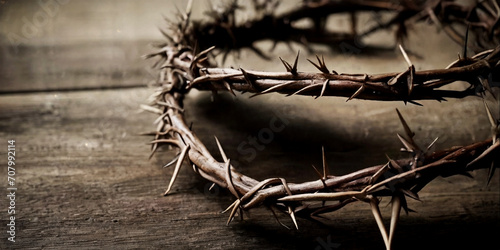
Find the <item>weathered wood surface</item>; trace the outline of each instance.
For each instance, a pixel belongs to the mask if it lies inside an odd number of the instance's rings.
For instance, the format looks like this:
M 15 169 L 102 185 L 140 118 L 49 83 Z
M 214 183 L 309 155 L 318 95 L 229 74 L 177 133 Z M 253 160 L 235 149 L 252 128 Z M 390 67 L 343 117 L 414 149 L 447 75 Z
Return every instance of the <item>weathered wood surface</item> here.
M 165 148 L 149 161 L 149 138 L 137 134 L 153 130 L 154 115 L 136 112 L 152 90 L 143 88 L 85 91 L 67 91 L 94 88 L 121 88 L 142 85 L 155 78 L 139 56 L 147 51 L 146 43 L 160 37 L 155 26 L 162 24 L 161 14 L 170 15 L 184 1 L 143 1 L 139 2 L 108 0 L 104 1 L 64 1 L 50 21 L 40 29 L 38 35 L 18 46 L 9 41 L 9 33 L 22 34 L 23 16 L 30 20 L 43 8 L 31 1 L 7 1 L 0 4 L 0 92 L 0 148 L 0 154 L 6 156 L 7 140 L 15 139 L 17 148 L 16 243 L 9 243 L 5 225 L 0 238 L 0 249 L 65 249 L 152 248 L 175 249 L 203 248 L 218 249 L 329 249 L 383 249 L 383 242 L 367 204 L 356 203 L 330 215 L 324 225 L 299 219 L 299 231 L 282 227 L 265 208 L 254 210 L 242 221 L 236 220 L 226 227 L 227 214 L 219 213 L 234 201 L 225 190 L 208 191 L 209 183 L 197 175 L 185 164 L 170 196 L 162 197 L 173 170 L 161 167 L 177 153 Z M 310 165 L 321 166 L 321 145 L 325 146 L 331 174 L 342 174 L 371 165 L 385 163 L 387 154 L 394 158 L 405 155 L 398 152 L 400 145 L 395 134 L 403 132 L 394 109 L 398 107 L 417 134 L 416 139 L 423 146 L 439 136 L 435 149 L 466 144 L 486 138 L 490 132 L 482 101 L 473 97 L 441 103 L 424 101 L 424 107 L 406 106 L 401 103 L 383 103 L 331 98 L 285 97 L 272 95 L 248 99 L 246 95 L 234 98 L 224 93 L 211 102 L 210 93 L 192 92 L 186 99 L 186 115 L 194 130 L 217 157 L 218 152 L 213 136 L 217 136 L 233 164 L 238 163 L 238 170 L 257 179 L 280 176 L 292 182 L 317 178 Z M 395 249 L 462 248 L 486 249 L 498 246 L 497 237 L 500 232 L 500 184 L 498 170 L 490 185 L 486 187 L 486 171 L 476 171 L 473 179 L 460 176 L 436 179 L 419 194 L 423 202 L 411 201 L 410 207 L 418 212 L 402 216 L 394 242 Z M 411 57 L 418 70 L 444 66 L 455 59 L 460 47 L 453 44 L 442 34 L 437 35 L 434 28 L 417 27 L 406 47 L 422 57 Z M 318 47 L 318 54 L 325 54 L 328 66 L 339 72 L 379 73 L 404 70 L 406 66 L 401 56 L 391 51 L 373 55 L 360 49 L 358 54 L 332 54 Z M 268 126 L 274 116 L 289 121 L 284 129 L 273 133 L 273 141 L 255 149 L 255 158 L 237 148 Z M 229 61 L 229 65 L 259 70 L 284 70 L 279 60 L 263 62 L 244 50 L 239 61 Z M 0 200 L 0 224 L 6 225 L 8 201 L 4 194 Z M 313 56 L 302 51 L 298 70 L 315 71 L 305 59 Z M 289 61 L 295 57 L 283 45 L 273 53 Z M 394 41 L 386 33 L 374 39 L 381 44 Z M 281 214 L 279 219 L 289 227 L 293 224 L 287 216 Z M 7 168 L 0 173 L 5 194 Z M 384 217 L 389 217 L 389 208 L 382 206 Z M 200 12 L 207 6 L 203 3 L 194 6 Z M 38 91 L 30 94 L 12 93 Z
M 383 249 L 383 243 L 367 204 L 353 204 L 331 215 L 327 226 L 299 219 L 299 231 L 286 229 L 276 222 L 270 212 L 264 209 L 253 210 L 243 221 L 236 220 L 226 227 L 227 215 L 219 213 L 234 200 L 230 194 L 222 190 L 208 191 L 209 183 L 194 174 L 191 168 L 185 164 L 170 196 L 161 196 L 173 170 L 160 167 L 176 153 L 165 149 L 150 161 L 146 160 L 150 149 L 146 144 L 149 138 L 136 135 L 152 128 L 153 115 L 137 112 L 138 106 L 146 98 L 150 91 L 146 89 L 15 95 L 0 96 L 0 137 L 5 145 L 7 139 L 15 139 L 17 148 L 16 243 L 7 242 L 5 232 L 1 239 L 2 248 L 42 248 L 67 249 L 72 247 L 85 248 L 209 248 L 222 249 L 241 248 L 288 249 L 292 248 L 321 249 L 325 241 L 343 249 L 364 248 Z M 241 161 L 240 170 L 257 178 L 269 176 L 285 176 L 292 180 L 316 178 L 309 164 L 320 165 L 320 144 L 325 144 L 332 173 L 337 174 L 385 160 L 379 149 L 387 149 L 390 155 L 397 155 L 396 150 L 399 146 L 393 133 L 403 131 L 388 119 L 394 115 L 392 104 L 378 104 L 369 108 L 372 112 L 390 110 L 382 118 L 361 114 L 358 125 L 349 118 L 342 122 L 341 117 L 352 115 L 364 105 L 344 104 L 344 100 L 317 100 L 321 104 L 346 105 L 352 109 L 327 108 L 340 111 L 332 116 L 332 120 L 302 120 L 306 107 L 299 107 L 282 115 L 291 123 L 250 163 L 234 149 L 249 136 L 255 135 L 269 122 L 270 110 L 279 108 L 278 104 L 303 103 L 304 98 L 285 100 L 278 98 L 247 99 L 242 96 L 235 100 L 229 97 L 221 98 L 211 104 L 209 95 L 192 95 L 187 101 L 188 119 L 194 122 L 194 128 L 213 153 L 218 153 L 212 136 L 217 134 L 231 158 Z M 486 172 L 474 172 L 475 179 L 463 177 L 439 178 L 420 193 L 422 202 L 411 201 L 410 207 L 418 212 L 403 216 L 396 235 L 395 246 L 399 249 L 419 249 L 439 246 L 444 248 L 485 247 L 497 244 L 496 237 L 500 229 L 499 174 L 496 174 L 490 186 L 486 188 Z M 415 118 L 409 116 L 409 123 L 421 134 L 439 131 L 440 118 L 429 119 L 418 126 Z M 419 112 L 424 108 L 413 109 L 400 106 L 404 113 Z M 280 215 L 281 222 L 293 226 L 288 217 Z M 463 123 L 468 118 L 457 116 L 454 122 Z M 1 223 L 5 226 L 7 215 L 4 208 Z M 385 128 L 367 126 L 367 124 L 382 125 L 378 122 L 387 124 Z M 387 219 L 390 208 L 381 206 Z M 1 205 L 6 208 L 6 197 L 2 196 Z M 363 135 L 357 135 L 359 130 L 364 130 Z M 4 156 L 6 145 L 1 149 Z

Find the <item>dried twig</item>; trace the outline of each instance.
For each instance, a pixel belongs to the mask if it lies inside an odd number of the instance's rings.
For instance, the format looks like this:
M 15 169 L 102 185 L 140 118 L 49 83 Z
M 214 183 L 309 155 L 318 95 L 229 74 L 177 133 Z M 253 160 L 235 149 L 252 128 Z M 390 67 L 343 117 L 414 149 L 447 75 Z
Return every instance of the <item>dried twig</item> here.
M 388 163 L 365 168 L 346 175 L 334 176 L 329 174 L 325 156 L 323 151 L 323 174 L 313 166 L 320 179 L 301 183 L 290 183 L 281 177 L 259 181 L 240 173 L 233 167 L 220 142 L 215 137 L 223 162 L 217 161 L 185 122 L 182 99 L 193 88 L 212 91 L 249 92 L 259 95 L 274 92 L 290 95 L 296 94 L 318 96 L 343 96 L 352 99 L 366 99 L 382 101 L 400 100 L 413 103 L 417 100 L 428 99 L 443 100 L 447 98 L 461 98 L 468 95 L 475 95 L 478 88 L 485 90 L 490 88 L 488 81 L 478 81 L 477 78 L 488 79 L 499 68 L 500 47 L 488 50 L 471 57 L 464 56 L 444 69 L 416 71 L 407 54 L 401 46 L 408 69 L 402 72 L 371 75 L 339 74 L 328 69 L 323 59 L 317 58 L 318 64 L 311 62 L 321 73 L 305 73 L 298 70 L 298 53 L 293 65 L 280 58 L 287 72 L 265 72 L 213 67 L 208 60 L 208 54 L 215 48 L 222 48 L 226 45 L 217 44 L 198 53 L 190 45 L 193 29 L 189 29 L 189 8 L 169 42 L 158 51 L 145 57 L 159 56 L 162 63 L 158 89 L 152 97 L 151 105 L 143 108 L 158 115 L 156 132 L 148 133 L 155 136 L 152 143 L 152 155 L 160 144 L 168 144 L 180 150 L 175 162 L 175 169 L 165 195 L 169 192 L 185 159 L 189 160 L 197 174 L 217 185 L 230 191 L 237 199 L 225 211 L 231 211 L 227 223 L 230 223 L 236 212 L 250 209 L 263 205 L 269 207 L 276 218 L 273 208 L 289 214 L 296 228 L 298 229 L 297 216 L 312 218 L 321 214 L 335 211 L 350 203 L 358 201 L 369 203 L 386 245 L 390 249 L 401 208 L 408 210 L 406 198 L 419 199 L 418 192 L 436 177 L 463 174 L 478 168 L 490 168 L 490 180 L 500 151 L 499 124 L 487 107 L 487 112 L 493 131 L 492 138 L 469 145 L 433 152 L 427 152 L 434 142 L 424 152 L 415 142 L 413 133 L 400 111 L 396 111 L 406 135 L 397 135 L 410 156 L 405 159 L 389 159 Z M 392 211 L 389 232 L 384 227 L 378 206 L 378 199 L 385 196 L 391 197 Z M 232 23 L 238 5 L 233 5 L 221 13 L 211 13 L 225 23 Z M 461 91 L 440 90 L 440 88 L 459 80 L 469 82 L 469 88 Z M 319 11 L 312 2 L 306 1 L 303 15 L 309 11 Z M 310 201 L 335 201 L 334 205 L 317 204 Z M 233 30 L 232 38 L 238 38 L 237 33 Z

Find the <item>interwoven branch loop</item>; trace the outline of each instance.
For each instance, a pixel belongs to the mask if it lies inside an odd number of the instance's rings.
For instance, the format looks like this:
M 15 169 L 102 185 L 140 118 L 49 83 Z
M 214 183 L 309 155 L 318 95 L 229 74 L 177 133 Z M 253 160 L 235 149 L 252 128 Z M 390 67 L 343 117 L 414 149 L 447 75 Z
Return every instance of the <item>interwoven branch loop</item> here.
M 239 209 L 246 210 L 264 205 L 288 213 L 298 229 L 296 216 L 311 217 L 337 210 L 352 202 L 360 201 L 369 203 L 384 240 L 389 249 L 401 207 L 408 211 L 406 197 L 419 200 L 418 192 L 436 177 L 463 174 L 478 168 L 490 168 L 490 180 L 499 158 L 499 121 L 487 110 L 493 130 L 493 138 L 464 146 L 459 146 L 435 152 L 422 149 L 413 141 L 414 134 L 398 110 L 397 114 L 405 130 L 405 135 L 397 135 L 410 157 L 403 159 L 389 159 L 387 163 L 369 167 L 341 176 L 329 175 L 325 162 L 323 172 L 317 180 L 300 183 L 289 183 L 283 178 L 272 178 L 259 181 L 238 172 L 231 164 L 230 156 L 226 155 L 220 142 L 216 139 L 223 161 L 218 162 L 186 123 L 184 115 L 183 98 L 192 88 L 211 91 L 248 92 L 258 95 L 276 93 L 288 95 L 333 96 L 381 101 L 402 101 L 418 104 L 417 100 L 432 99 L 441 101 L 447 98 L 462 98 L 466 96 L 481 94 L 494 88 L 489 80 L 498 72 L 500 59 L 500 47 L 485 50 L 469 58 L 464 51 L 462 57 L 445 68 L 417 72 L 402 46 L 400 48 L 408 67 L 404 72 L 376 74 L 340 74 L 325 65 L 324 59 L 309 60 L 320 72 L 299 72 L 298 67 L 298 53 L 293 65 L 280 57 L 286 72 L 270 72 L 214 67 L 209 56 L 214 50 L 231 50 L 249 47 L 261 55 L 263 54 L 249 40 L 240 39 L 249 33 L 255 34 L 269 18 L 275 23 L 262 33 L 271 36 L 273 30 L 284 25 L 288 28 L 276 37 L 270 37 L 278 41 L 286 40 L 301 41 L 295 38 L 297 31 L 284 20 L 297 20 L 303 17 L 323 18 L 343 10 L 332 6 L 343 6 L 345 11 L 358 10 L 388 10 L 414 13 L 413 18 L 421 18 L 422 13 L 432 14 L 437 2 L 444 8 L 441 18 L 450 16 L 448 2 L 430 1 L 424 6 L 394 5 L 392 1 L 353 1 L 349 3 L 342 1 L 304 1 L 304 5 L 297 10 L 275 17 L 267 6 L 277 1 L 255 1 L 256 11 L 264 11 L 261 17 L 238 26 L 233 18 L 238 7 L 235 3 L 220 11 L 210 13 L 214 21 L 205 23 L 190 21 L 190 8 L 172 28 L 173 34 L 168 36 L 169 43 L 161 45 L 159 50 L 145 57 L 159 57 L 160 73 L 157 90 L 152 97 L 150 105 L 143 108 L 159 115 L 156 131 L 147 134 L 153 135 L 152 154 L 164 143 L 179 149 L 179 154 L 169 165 L 175 163 L 174 173 L 165 194 L 169 192 L 185 159 L 193 166 L 194 171 L 206 179 L 231 192 L 237 200 L 226 210 L 231 210 L 228 224 Z M 385 229 L 378 208 L 378 197 L 390 196 L 393 209 L 389 234 Z M 444 86 L 452 84 L 457 81 L 469 82 L 469 86 L 462 90 L 443 90 Z M 229 35 L 231 43 L 224 42 L 204 37 L 209 30 L 217 36 Z M 321 26 L 315 30 L 299 30 L 325 35 Z M 498 34 L 497 24 L 487 27 L 494 35 Z M 310 201 L 334 201 L 327 205 L 314 203 Z M 252 41 L 269 38 L 255 35 Z M 406 25 L 409 20 L 403 20 L 399 25 Z M 247 29 L 248 33 L 242 33 L 239 29 Z M 326 41 L 312 39 L 319 44 Z M 196 47 L 203 51 L 195 53 Z M 205 45 L 213 41 L 213 46 Z

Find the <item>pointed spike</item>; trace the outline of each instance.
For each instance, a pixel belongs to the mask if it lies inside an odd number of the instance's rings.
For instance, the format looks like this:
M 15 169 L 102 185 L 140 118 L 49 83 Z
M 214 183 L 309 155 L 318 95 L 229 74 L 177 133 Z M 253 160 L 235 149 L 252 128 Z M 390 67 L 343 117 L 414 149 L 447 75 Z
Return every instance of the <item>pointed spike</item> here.
M 234 184 L 232 180 L 231 171 L 231 169 L 230 160 L 228 159 L 225 166 L 226 170 L 226 182 L 228 186 L 229 191 L 237 198 L 239 199 L 240 197 L 234 186 Z
M 397 113 L 401 123 L 402 123 L 403 126 L 406 134 L 409 138 L 413 138 L 415 134 L 410 128 L 402 115 L 398 109 L 396 108 Z
M 231 212 L 227 222 L 226 225 L 229 225 L 230 221 L 231 222 L 235 215 L 237 210 L 238 210 L 240 203 L 240 201 L 241 200 L 237 199 L 234 204 L 233 208 Z
M 229 161 L 219 141 L 217 137 L 215 136 L 214 136 L 217 145 L 221 155 L 225 163 L 227 163 Z
M 290 81 L 288 82 L 282 83 L 271 87 L 259 93 L 259 94 L 263 94 L 268 93 L 272 91 L 283 87 L 297 82 L 293 81 Z
M 414 85 L 413 81 L 414 81 L 415 68 L 412 64 L 409 69 L 409 75 L 407 76 L 407 80 L 408 96 L 410 96 L 413 90 Z
M 290 230 L 290 227 L 287 226 L 280 221 L 277 215 L 273 209 L 272 206 L 267 206 L 271 211 L 274 217 L 279 224 L 289 230 Z
M 413 65 L 406 52 L 402 46 L 401 44 L 398 44 L 400 50 L 403 56 L 409 67 L 411 67 Z
M 167 168 L 177 161 L 179 159 L 180 153 L 176 155 L 176 157 L 169 162 L 163 166 L 163 168 Z
M 322 88 L 320 94 L 320 95 L 316 98 L 321 97 L 323 96 L 327 86 L 328 86 L 330 80 L 328 79 L 323 83 Z
M 500 148 L 500 141 L 497 141 L 497 142 L 488 148 L 480 155 L 466 165 L 466 168 L 470 167 L 469 166 L 473 165 L 477 162 L 485 157 L 498 148 Z
M 291 65 L 280 57 L 279 58 L 284 66 L 285 66 L 287 72 L 291 72 L 292 69 Z
M 210 191 L 214 188 L 216 184 L 215 183 L 211 183 L 213 184 L 209 187 L 208 191 Z
M 360 88 L 350 97 L 345 101 L 347 102 L 357 97 L 358 95 L 362 93 L 365 88 L 365 86 L 363 83 Z
M 236 95 L 231 86 L 227 81 L 223 81 L 224 86 L 233 96 L 237 96 Z
M 239 200 L 237 200 L 235 201 L 223 211 L 220 213 L 223 214 L 225 213 L 234 207 Z
M 313 84 L 315 85 L 310 85 L 306 86 L 295 92 L 291 94 L 286 95 L 289 96 L 291 96 L 296 95 L 300 93 L 305 91 L 306 90 L 317 87 L 318 86 L 322 84 Z
M 494 176 L 495 170 L 495 163 L 494 159 L 491 163 L 491 165 L 489 169 L 488 174 L 487 185 L 489 186 L 490 183 L 493 176 Z
M 370 177 L 370 179 L 369 184 L 371 185 L 375 183 L 378 179 L 381 176 L 388 170 L 389 162 L 388 163 L 378 170 L 375 174 Z
M 321 67 L 309 59 L 306 60 L 308 61 L 319 70 L 319 71 L 324 73 Z M 319 58 L 318 59 L 319 61 Z
M 486 110 L 489 121 L 492 127 L 492 128 L 496 128 L 498 125 L 494 118 L 490 109 L 486 102 L 486 101 L 483 100 L 484 105 Z
M 329 174 L 329 169 L 327 164 L 326 159 L 325 153 L 324 146 L 322 146 L 322 154 L 323 170 L 323 178 L 326 180 Z
M 170 191 L 172 186 L 176 179 L 180 169 L 182 165 L 182 163 L 186 155 L 186 154 L 190 147 L 189 144 L 180 152 L 179 158 L 176 164 L 173 175 L 172 176 L 169 185 L 167 189 L 163 195 L 166 196 Z
M 391 217 L 389 234 L 388 243 L 389 249 L 392 244 L 392 242 L 396 228 L 397 224 L 399 221 L 400 214 L 401 208 L 401 201 L 400 197 L 397 194 L 392 197 L 391 203 L 392 205 L 392 210 Z
M 417 193 L 415 193 L 408 189 L 400 189 L 401 192 L 407 196 L 415 200 L 420 201 L 421 201 Z
M 317 168 L 313 165 L 311 165 L 316 174 L 318 175 L 319 179 L 322 179 L 324 177 L 322 175 Z
M 252 85 L 255 90 L 259 90 L 259 88 L 251 79 L 249 74 L 242 68 L 240 68 L 240 70 L 242 73 L 247 84 Z
M 298 71 L 297 72 L 298 68 L 298 61 L 300 53 L 300 50 L 299 50 L 295 59 L 293 67 L 291 69 L 291 73 L 294 75 L 296 75 Z
M 467 50 L 468 38 L 469 34 L 470 24 L 468 24 L 467 27 L 464 40 L 463 57 L 465 59 L 467 59 Z
M 403 144 L 404 145 L 406 150 L 409 152 L 415 152 L 415 150 L 414 146 L 398 133 L 397 135 L 399 139 Z
M 394 160 L 392 159 L 386 154 L 387 159 L 389 160 L 388 165 L 390 167 L 391 167 L 397 171 L 399 172 L 397 173 L 402 173 L 403 171 L 402 167 Z
M 296 220 L 294 211 L 292 210 L 290 206 L 288 208 L 290 216 L 297 230 L 299 230 L 298 225 Z
M 427 147 L 427 151 L 429 151 L 434 145 L 434 144 L 438 141 L 439 137 L 436 137 Z
M 382 218 L 378 204 L 378 200 L 374 197 L 373 196 L 370 200 L 370 204 L 372 213 L 375 219 L 378 226 L 383 239 L 387 249 L 390 249 L 390 245 L 388 239 L 387 233 L 385 227 L 383 223 Z
M 326 72 L 327 74 L 330 73 L 330 72 L 325 63 L 324 56 L 322 55 L 321 67 L 323 68 L 325 74 Z M 334 74 L 339 74 L 336 71 L 332 70 L 333 75 Z M 319 57 L 318 60 L 319 62 Z

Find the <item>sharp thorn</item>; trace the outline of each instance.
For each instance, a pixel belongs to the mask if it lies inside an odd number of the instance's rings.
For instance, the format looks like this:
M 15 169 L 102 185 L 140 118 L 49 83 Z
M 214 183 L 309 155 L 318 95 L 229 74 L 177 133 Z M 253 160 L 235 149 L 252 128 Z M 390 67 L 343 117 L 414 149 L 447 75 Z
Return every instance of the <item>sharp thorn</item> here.
M 300 50 L 299 50 L 295 59 L 293 67 L 291 69 L 291 73 L 294 75 L 296 75 L 298 71 L 297 72 L 298 68 L 297 69 L 298 65 L 298 61 L 300 53 Z
M 287 72 L 291 72 L 292 68 L 291 65 L 280 57 L 279 58 L 286 69 Z
M 320 94 L 320 95 L 316 98 L 321 97 L 323 96 L 327 86 L 328 86 L 329 80 L 328 78 L 323 84 Z
M 429 151 L 434 145 L 434 144 L 438 141 L 439 137 L 436 137 L 427 147 L 427 151 Z
M 396 109 L 397 113 L 401 123 L 402 123 L 403 126 L 406 134 L 409 138 L 413 138 L 415 134 L 416 133 L 412 132 L 410 128 L 402 115 L 398 109 Z
M 365 88 L 365 86 L 363 83 L 358 90 L 350 97 L 345 101 L 347 102 L 355 98 L 360 94 L 362 93 Z
M 495 172 L 495 162 L 494 159 L 491 163 L 491 165 L 489 169 L 488 174 L 487 185 L 489 186 L 490 183 L 493 176 Z
M 392 210 L 391 217 L 389 234 L 388 243 L 388 247 L 389 249 L 392 244 L 392 242 L 396 228 L 397 224 L 399 220 L 401 207 L 401 199 L 398 195 L 394 195 L 392 198 L 391 202 L 392 206 Z
M 233 208 L 231 212 L 227 222 L 226 225 L 230 225 L 229 224 L 232 220 L 234 217 L 236 212 L 239 207 L 240 203 L 240 201 L 241 200 L 237 199 L 234 204 L 233 207 Z
M 323 170 L 323 179 L 325 179 L 326 180 L 329 174 L 329 172 L 328 165 L 327 165 L 325 153 L 324 146 L 322 146 L 322 154 Z
M 175 167 L 174 172 L 171 178 L 169 185 L 167 189 L 163 195 L 166 196 L 170 192 L 171 188 L 177 177 L 180 169 L 182 165 L 184 159 L 186 155 L 186 154 L 190 147 L 189 144 L 181 151 Z
M 378 200 L 374 197 L 373 196 L 370 200 L 370 204 L 372 213 L 375 219 L 383 238 L 385 244 L 387 249 L 390 249 L 390 245 L 388 239 L 387 233 L 385 227 L 383 223 L 382 218 L 378 204 Z
M 221 155 L 225 163 L 226 161 L 226 163 L 230 160 L 227 157 L 227 156 L 224 151 L 217 137 L 215 136 L 214 136 L 217 145 Z
M 411 67 L 413 65 L 406 52 L 402 46 L 401 44 L 398 44 L 400 50 L 403 56 L 409 67 Z
M 179 159 L 180 154 L 177 154 L 176 157 L 169 162 L 162 167 L 165 168 L 166 168 L 170 166 L 174 163 Z
M 469 34 L 470 24 L 468 24 L 467 27 L 464 40 L 463 57 L 465 59 L 467 59 L 467 50 L 468 38 Z

